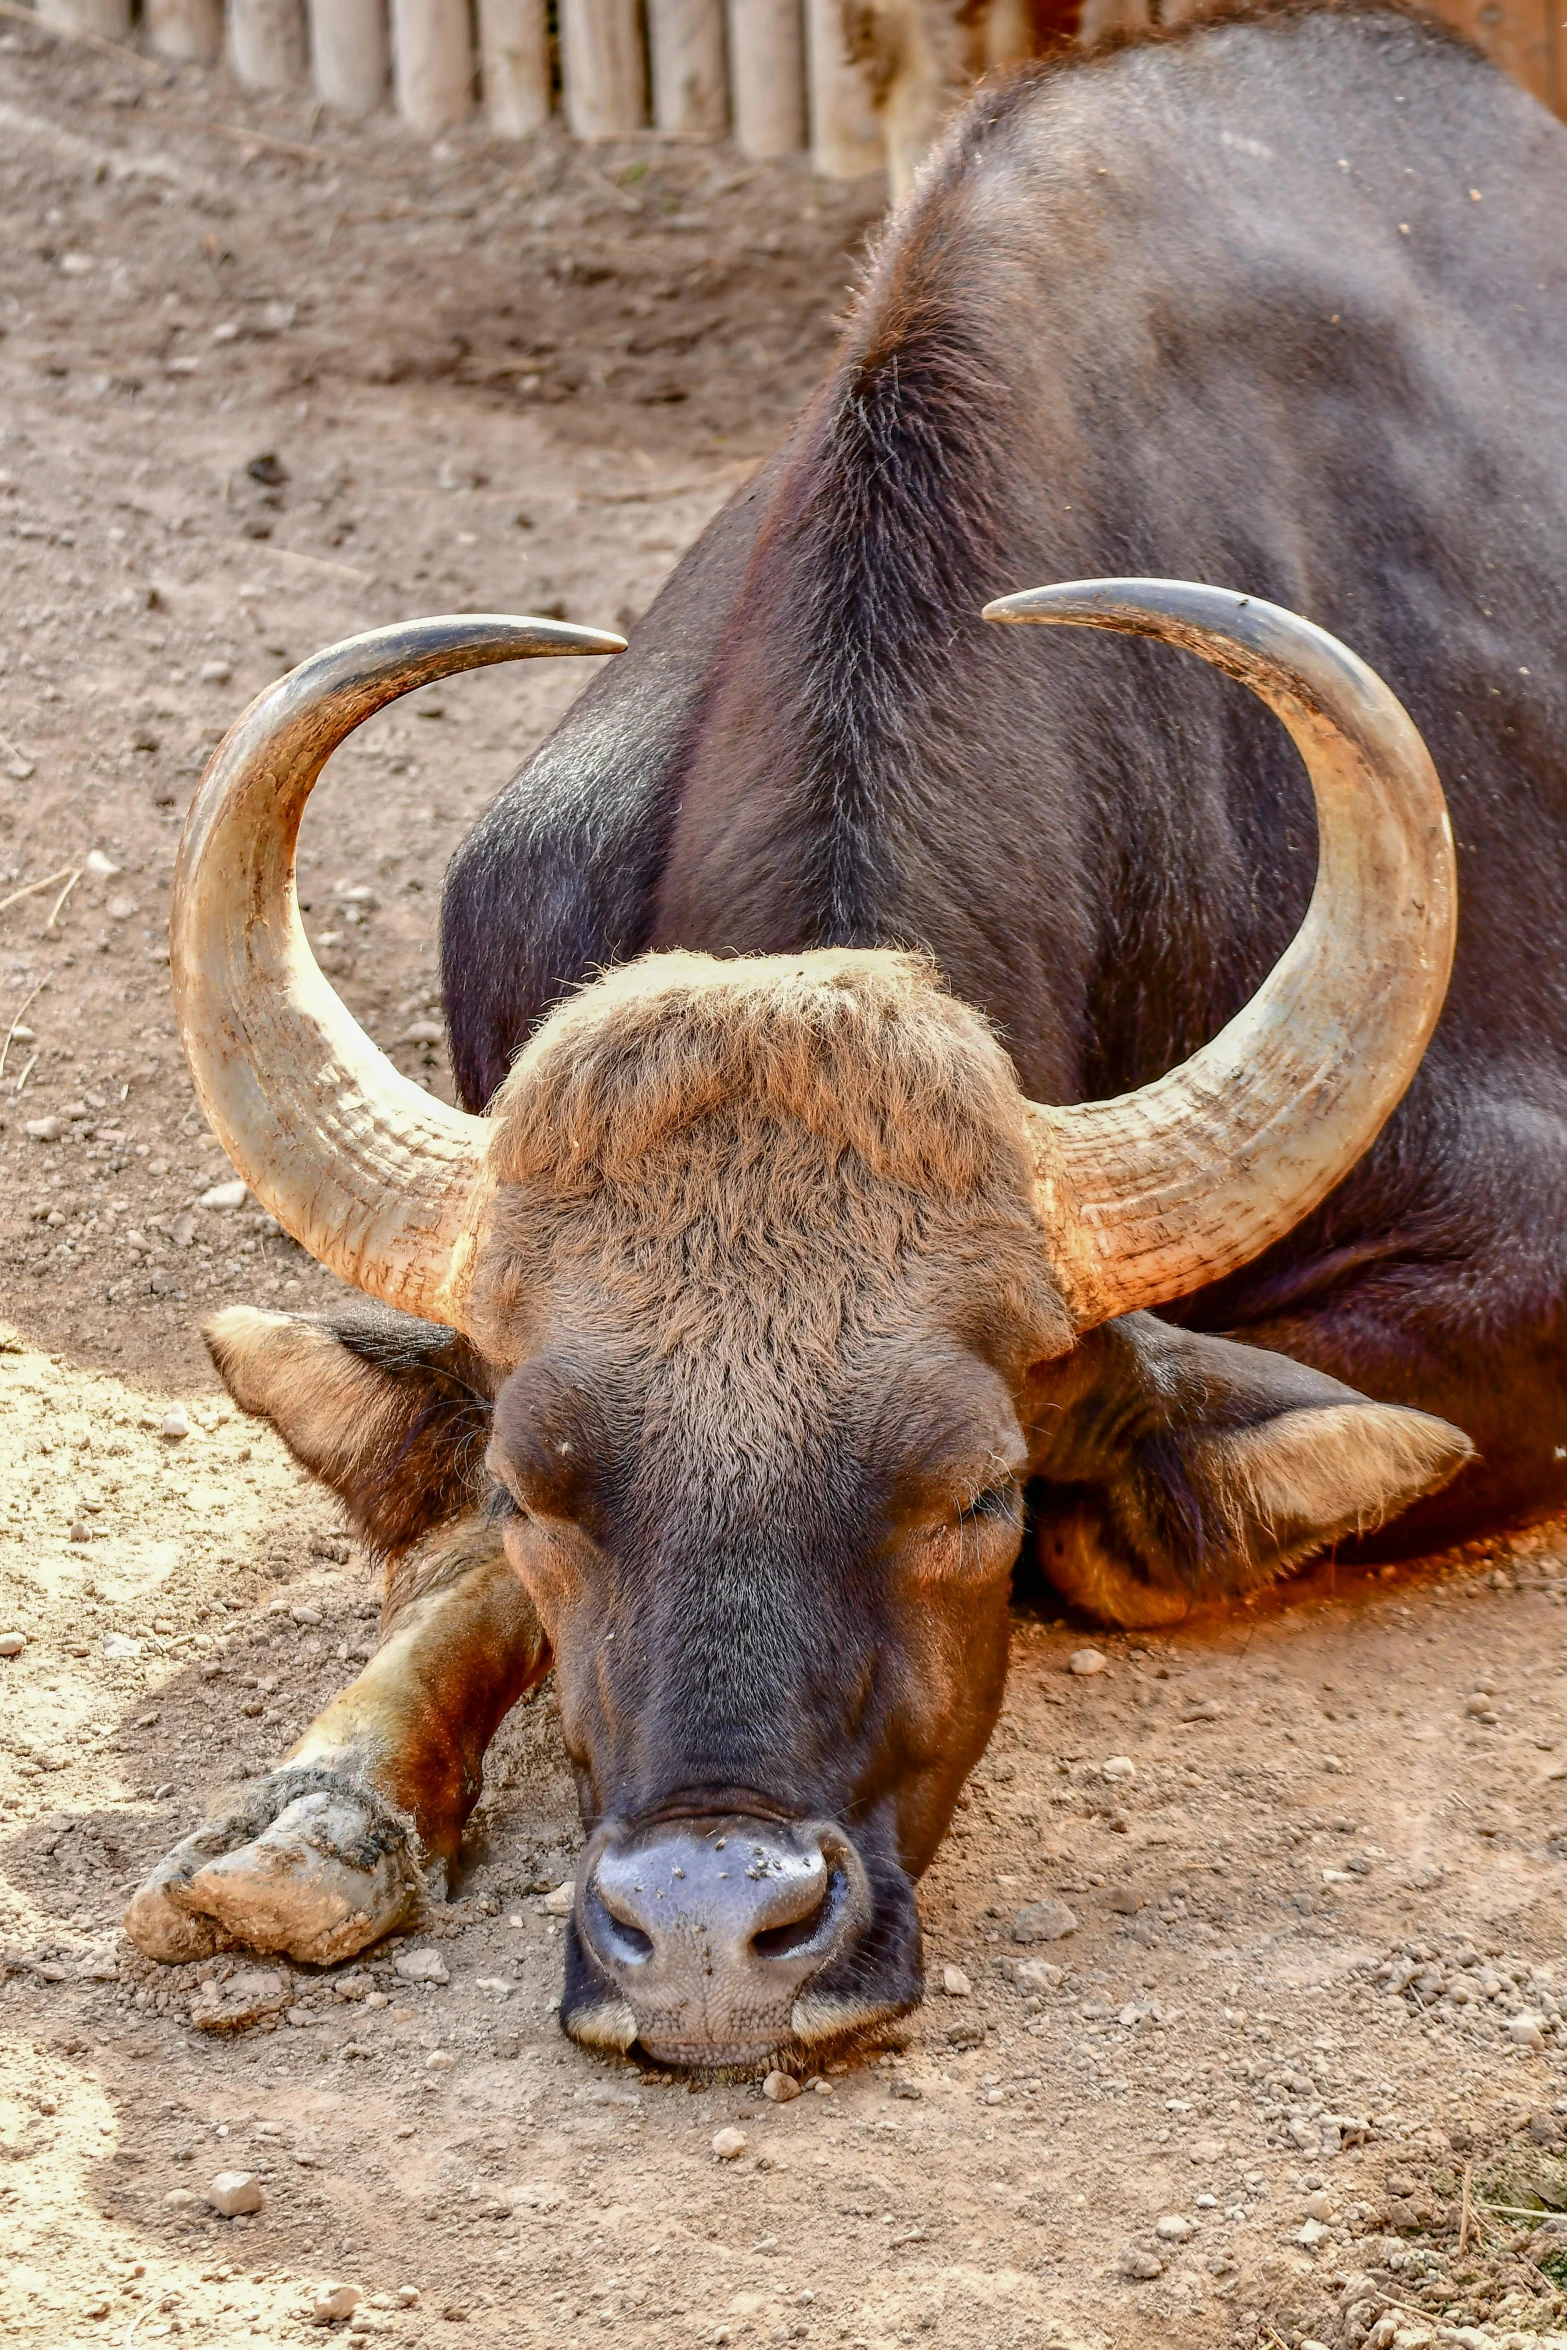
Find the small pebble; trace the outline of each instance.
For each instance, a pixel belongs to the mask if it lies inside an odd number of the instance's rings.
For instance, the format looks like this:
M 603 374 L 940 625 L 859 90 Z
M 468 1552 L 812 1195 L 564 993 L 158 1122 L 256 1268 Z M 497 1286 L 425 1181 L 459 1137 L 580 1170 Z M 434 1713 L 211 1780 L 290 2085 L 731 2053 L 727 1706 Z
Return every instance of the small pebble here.
M 31 1138 L 47 1143 L 59 1141 L 64 1129 L 61 1119 L 53 1114 L 24 1122 L 24 1132 Z
M 22 1632 L 12 1630 L 0 1634 L 0 1656 L 11 1657 L 18 1655 L 24 1650 L 27 1644 L 27 1636 Z
M 1186 2242 L 1195 2232 L 1195 2223 L 1181 2214 L 1168 2214 L 1160 2217 L 1156 2224 L 1155 2235 L 1162 2241 L 1174 2243 Z
M 802 2094 L 800 2082 L 792 2075 L 776 2068 L 768 2074 L 763 2084 L 763 2094 L 773 2103 L 785 2103 L 797 2098 Z
M 1047 1898 L 1027 1905 L 1016 1913 L 1011 1928 L 1012 1937 L 1016 1942 L 1027 1944 L 1058 1941 L 1077 1931 L 1079 1921 L 1069 1907 L 1060 1900 Z
M 410 2285 L 405 2285 L 397 2289 L 397 2300 L 404 2307 L 417 2307 L 422 2297 L 419 2289 Z
M 1309 2251 L 1316 2251 L 1331 2232 L 1322 2221 L 1313 2218 L 1306 2220 L 1296 2234 L 1295 2241 Z
M 563 1917 L 570 1914 L 574 1903 L 575 1879 L 567 1879 L 544 1897 L 542 1907 L 546 1914 L 557 1917 Z
M 1526 2013 L 1510 2018 L 1506 2026 L 1507 2035 L 1514 2045 L 1533 2051 L 1539 2051 L 1544 2048 L 1543 2019 L 1536 2015 Z
M 324 2326 L 339 2322 L 350 2317 L 364 2298 L 359 2288 L 348 2284 L 319 2286 L 315 2296 L 311 2317 L 313 2323 Z
M 191 2009 L 191 2023 L 199 2030 L 216 2033 L 247 2030 L 266 2016 L 282 2012 L 289 2002 L 288 1978 L 271 1970 L 243 1969 L 221 1984 L 211 1983 L 199 1989 Z
M 973 1986 L 970 1978 L 960 1967 L 946 1964 L 942 1970 L 942 1988 L 947 1997 L 964 1998 L 972 1995 Z
M 222 2216 L 229 2217 L 257 2212 L 263 2208 L 265 2197 L 259 2177 L 253 2172 L 226 2171 L 215 2175 L 206 2191 L 206 2201 Z
M 426 2069 L 432 2071 L 446 2071 L 454 2069 L 457 2060 L 451 2052 L 438 2049 L 430 2052 L 426 2059 Z
M 233 676 L 232 665 L 225 660 L 215 659 L 202 663 L 199 673 L 201 682 L 212 684 L 227 684 Z M 214 331 L 214 341 L 224 329 L 220 328 Z
M 190 1432 L 190 1422 L 184 1404 L 175 1404 L 164 1415 L 161 1422 L 161 1433 L 166 1439 L 179 1440 L 186 1438 Z
M 1325 2190 L 1317 2190 L 1307 2196 L 1304 2208 L 1306 2217 L 1326 2223 L 1332 2216 L 1332 2199 Z
M 1151 2280 L 1163 2274 L 1164 2262 L 1149 2250 L 1129 2244 L 1121 2253 L 1118 2264 L 1121 2275 L 1129 2280 L 1142 2281 Z
M 233 1210 L 243 1207 L 248 1196 L 248 1188 L 243 1179 L 236 1178 L 210 1187 L 200 1195 L 197 1204 L 201 1208 L 211 1210 Z
M 731 2126 L 720 2129 L 714 2135 L 711 2142 L 713 2154 L 721 2161 L 734 2161 L 743 2153 L 748 2142 L 744 2132 Z
M 1065 1971 L 1062 1967 L 1042 1960 L 1028 1960 L 1019 1963 L 1014 1974 L 1018 1986 L 1026 1990 L 1040 1992 L 1053 1991 L 1059 1988 L 1064 1979 Z
M 163 2199 L 165 2208 L 175 2212 L 183 2212 L 194 2208 L 200 2200 L 192 2191 L 181 2188 L 176 2188 L 166 2193 Z
M 1114 1756 L 1105 1761 L 1101 1768 L 1103 1778 L 1112 1783 L 1130 1782 L 1136 1775 L 1135 1765 L 1130 1758 L 1123 1756 Z
M 1093 1648 L 1086 1647 L 1073 1653 L 1069 1660 L 1068 1671 L 1075 1676 L 1087 1677 L 1099 1674 L 1106 1670 L 1108 1661 L 1103 1653 Z
M 401 1979 L 414 1983 L 447 1984 L 450 1980 L 449 1972 L 438 1952 L 428 1947 L 398 1952 L 393 1959 L 394 1970 Z

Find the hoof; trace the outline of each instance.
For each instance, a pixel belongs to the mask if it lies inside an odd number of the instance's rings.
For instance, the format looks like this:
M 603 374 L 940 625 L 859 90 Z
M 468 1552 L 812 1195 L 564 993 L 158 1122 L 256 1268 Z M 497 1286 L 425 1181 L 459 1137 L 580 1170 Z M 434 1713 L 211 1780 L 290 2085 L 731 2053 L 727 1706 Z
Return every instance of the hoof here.
M 132 1943 L 146 1957 L 167 1964 L 178 1964 L 211 1956 L 227 1945 L 227 1939 L 213 1920 L 182 1906 L 192 1866 L 201 1865 L 190 1852 L 197 1839 L 193 1837 L 176 1846 L 157 1866 L 132 1897 L 123 1914 L 122 1925 Z
M 323 1966 L 350 1957 L 407 1919 L 426 1891 L 410 1829 L 373 1790 L 311 1772 L 284 1771 L 247 1788 L 231 1813 L 203 1827 L 169 1853 L 131 1900 L 122 1920 L 130 1940 L 149 1958 L 175 1964 L 239 1945 Z

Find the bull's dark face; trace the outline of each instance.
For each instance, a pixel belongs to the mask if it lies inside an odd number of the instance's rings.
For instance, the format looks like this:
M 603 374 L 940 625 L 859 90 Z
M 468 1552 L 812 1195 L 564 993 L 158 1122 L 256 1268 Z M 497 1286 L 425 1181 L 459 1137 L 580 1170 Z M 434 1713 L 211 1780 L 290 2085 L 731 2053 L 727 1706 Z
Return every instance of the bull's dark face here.
M 1045 1268 L 1016 1079 L 977 1019 L 931 989 L 752 985 L 740 979 L 645 997 L 633 978 L 607 1018 L 590 999 L 519 1066 L 503 1110 L 509 1136 L 468 1302 L 474 1339 L 510 1372 L 498 1386 L 487 1463 L 504 1506 L 506 1548 L 548 1631 L 589 1843 L 577 1881 L 564 2016 L 574 2034 L 676 2060 L 735 2065 L 837 2037 L 910 2004 L 921 1981 L 913 1890 L 996 1718 L 1004 1677 L 1008 1583 L 1020 1539 L 1028 1446 L 1019 1409 L 1033 1362 L 1071 1347 L 1071 1328 Z
M 564 2017 L 580 2038 L 640 2043 L 655 2058 L 713 2064 L 746 2063 L 871 2022 L 917 1999 L 921 1977 L 913 1883 L 931 1859 L 998 1712 L 1005 1670 L 1009 1580 L 1020 1542 L 1026 1451 L 1011 1372 L 953 1332 L 870 1337 L 794 1393 L 727 1397 L 721 1370 L 685 1354 L 641 1366 L 615 1350 L 551 1349 L 520 1366 L 499 1394 L 489 1459 L 507 1499 L 506 1547 L 544 1622 L 556 1655 L 563 1726 L 590 1840 L 578 1878 Z
M 1021 1100 L 1006 1061 L 975 1017 L 925 984 L 786 986 L 737 977 L 639 994 L 636 974 L 590 991 L 526 1053 L 500 1103 L 464 1302 L 466 1336 L 373 1309 L 333 1316 L 330 1329 L 244 1313 L 213 1340 L 226 1377 L 346 1499 L 368 1537 L 396 1561 L 446 1520 L 488 1508 L 547 1636 L 588 1839 L 578 1872 L 562 2014 L 579 2039 L 719 2068 L 805 2054 L 907 2008 L 922 1989 L 915 1891 L 996 1717 L 1004 1680 L 1008 1592 L 1030 1479 L 1049 1569 L 1068 1591 L 1123 1622 L 1166 1620 L 1198 1594 L 1251 1585 L 1452 1475 L 1468 1447 L 1439 1421 L 1374 1405 L 1296 1362 L 1133 1315 L 1079 1336 L 1048 1268 Z

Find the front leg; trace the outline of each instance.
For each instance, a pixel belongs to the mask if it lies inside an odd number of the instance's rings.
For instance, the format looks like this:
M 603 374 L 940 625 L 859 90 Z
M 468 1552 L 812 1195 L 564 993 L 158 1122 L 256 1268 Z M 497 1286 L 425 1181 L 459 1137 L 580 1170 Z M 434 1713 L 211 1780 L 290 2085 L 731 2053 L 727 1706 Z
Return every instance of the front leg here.
M 549 1649 L 537 1617 L 490 1526 L 469 1517 L 398 1562 L 388 1592 L 382 1643 L 359 1677 L 326 1707 L 276 1769 L 223 1797 L 206 1823 L 165 1857 L 128 1905 L 123 1923 L 131 1940 L 148 1957 L 176 1964 L 236 1944 L 325 1965 L 345 1959 L 408 1919 L 457 1855 L 465 1825 L 482 1788 L 483 1756 L 503 1717 L 549 1668 Z

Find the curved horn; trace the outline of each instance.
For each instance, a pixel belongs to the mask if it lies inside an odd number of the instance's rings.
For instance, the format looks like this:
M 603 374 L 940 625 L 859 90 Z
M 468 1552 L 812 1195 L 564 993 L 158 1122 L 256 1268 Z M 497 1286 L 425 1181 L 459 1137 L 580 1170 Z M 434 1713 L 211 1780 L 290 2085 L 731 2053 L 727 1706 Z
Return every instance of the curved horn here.
M 365 719 L 399 695 L 461 670 L 538 655 L 620 652 L 620 637 L 540 619 L 459 614 L 370 631 L 316 655 L 260 694 L 232 728 L 208 766 L 184 827 L 173 887 L 169 957 L 177 1012 L 198 1099 L 215 1133 L 259 1199 L 316 1259 L 368 1294 L 421 1317 L 461 1323 L 469 1240 L 483 1195 L 488 1123 L 443 1104 L 400 1073 L 359 1027 L 321 974 L 301 926 L 294 883 L 295 845 L 305 802 L 331 752 Z
M 1066 1107 L 1029 1104 L 1042 1216 L 1068 1306 L 1079 1329 L 1193 1292 L 1250 1261 L 1306 1217 L 1363 1154 L 1411 1082 L 1442 1007 L 1455 945 L 1456 885 L 1452 840 L 1440 784 L 1419 732 L 1389 688 L 1345 646 L 1311 623 L 1259 599 L 1175 580 L 1111 579 L 1037 588 L 986 605 L 987 620 L 1098 627 L 1181 645 L 1250 687 L 1280 717 L 1304 759 L 1315 798 L 1320 842 L 1317 880 L 1303 926 L 1260 989 L 1218 1036 L 1165 1077 L 1117 1099 Z

